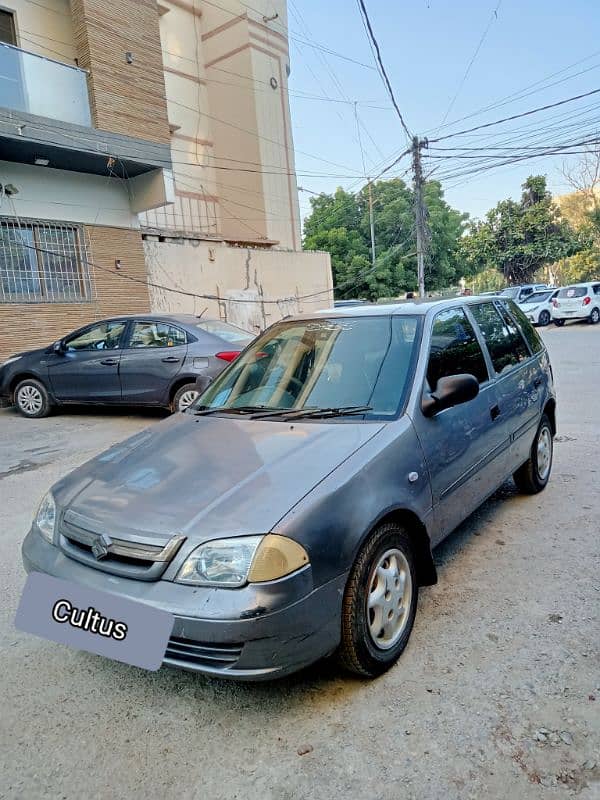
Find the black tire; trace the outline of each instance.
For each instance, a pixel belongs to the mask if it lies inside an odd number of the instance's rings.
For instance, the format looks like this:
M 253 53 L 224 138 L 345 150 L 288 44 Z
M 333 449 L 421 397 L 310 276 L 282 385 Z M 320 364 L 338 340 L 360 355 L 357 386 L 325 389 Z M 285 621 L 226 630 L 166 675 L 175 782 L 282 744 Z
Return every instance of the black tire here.
M 385 672 L 395 663 L 406 646 L 414 623 L 418 597 L 418 587 L 415 561 L 411 540 L 407 531 L 395 523 L 384 523 L 373 532 L 360 551 L 350 573 L 343 598 L 341 642 L 337 654 L 338 660 L 345 669 L 362 676 L 375 677 Z M 399 638 L 385 650 L 376 643 L 370 631 L 371 617 L 367 605 L 369 594 L 379 580 L 375 573 L 375 568 L 380 560 L 390 551 L 400 551 L 408 568 L 403 570 L 406 583 L 410 579 L 410 599 L 405 596 L 398 600 L 398 608 L 406 602 L 406 609 L 398 630 Z M 384 599 L 390 594 L 385 583 L 386 590 Z
M 184 411 L 191 404 L 187 402 L 187 395 L 190 393 L 195 393 L 196 398 L 199 393 L 198 393 L 195 382 L 191 382 L 183 385 L 175 392 L 169 409 L 174 413 L 179 411 L 180 412 Z M 182 400 L 184 401 L 182 405 Z
M 546 486 L 551 475 L 553 452 L 553 435 L 551 422 L 547 416 L 543 415 L 531 448 L 529 459 L 512 475 L 518 489 L 523 493 L 530 494 L 540 493 Z M 542 463 L 543 470 L 540 466 L 540 454 L 538 446 L 544 435 L 549 447 L 549 461 L 547 467 Z
M 589 321 L 590 324 L 597 324 L 600 320 L 600 310 L 596 307 L 595 307 L 590 314 Z
M 545 309 L 541 311 L 538 320 L 538 325 L 545 327 L 550 323 L 551 319 L 551 313 Z
M 13 396 L 15 405 L 20 413 L 27 418 L 40 418 L 48 416 L 52 409 L 52 402 L 45 386 L 38 380 L 31 378 L 26 378 L 18 383 L 15 388 Z
M 559 327 L 561 327 L 565 325 L 565 320 L 563 319 L 554 319 L 554 324 Z

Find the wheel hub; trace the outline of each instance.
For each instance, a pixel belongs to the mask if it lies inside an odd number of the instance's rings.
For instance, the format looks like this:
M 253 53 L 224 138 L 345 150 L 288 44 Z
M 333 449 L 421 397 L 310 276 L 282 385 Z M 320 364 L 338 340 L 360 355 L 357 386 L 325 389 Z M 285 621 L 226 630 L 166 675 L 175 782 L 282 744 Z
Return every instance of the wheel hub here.
M 31 414 L 35 414 L 40 412 L 43 406 L 43 398 L 41 392 L 34 386 L 24 386 L 19 391 L 17 397 L 17 402 L 20 408 L 27 413 Z
M 367 599 L 367 616 L 370 635 L 373 642 L 378 648 L 386 650 L 394 646 L 401 637 L 408 621 L 412 597 L 412 580 L 408 561 L 399 549 L 390 549 L 379 558 L 372 570 L 369 583 L 369 593 Z
M 542 481 L 547 478 L 550 471 L 552 454 L 552 439 L 550 430 L 545 426 L 540 432 L 537 445 L 537 465 L 539 477 Z
M 195 390 L 188 390 L 182 394 L 179 400 L 178 407 L 179 411 L 185 411 L 196 400 L 199 395 L 199 392 Z

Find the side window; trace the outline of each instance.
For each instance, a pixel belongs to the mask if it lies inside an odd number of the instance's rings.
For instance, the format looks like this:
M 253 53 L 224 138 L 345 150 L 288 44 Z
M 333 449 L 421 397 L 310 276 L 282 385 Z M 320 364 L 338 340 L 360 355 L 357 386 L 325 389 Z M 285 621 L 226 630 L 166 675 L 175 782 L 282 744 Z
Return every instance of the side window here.
M 0 10 L 0 41 L 8 44 L 16 46 L 17 42 L 13 13 L 7 10 Z
M 187 343 L 187 338 L 185 332 L 178 328 L 167 323 L 155 322 L 134 322 L 129 345 L 130 348 L 159 348 L 172 347 L 178 345 L 183 345 Z
M 600 284 L 596 284 L 592 286 L 594 294 L 599 295 L 600 295 Z
M 74 338 L 66 341 L 67 350 L 83 351 L 94 350 L 111 350 L 119 348 L 126 323 L 122 321 L 115 321 L 113 322 L 104 322 L 93 326 L 89 328 L 83 333 Z
M 528 348 L 515 323 L 505 310 L 490 303 L 471 305 L 471 310 L 484 336 L 495 371 L 500 375 L 512 369 L 530 356 Z
M 462 308 L 453 308 L 439 313 L 435 318 L 433 324 L 427 373 L 427 379 L 431 390 L 434 391 L 440 378 L 460 374 L 473 374 L 481 384 L 489 378 L 484 356 L 473 329 Z
M 533 354 L 535 354 L 541 351 L 544 346 L 539 335 L 522 310 L 516 304 L 510 304 L 509 312 L 516 320 L 520 329 L 521 333 L 526 340 Z

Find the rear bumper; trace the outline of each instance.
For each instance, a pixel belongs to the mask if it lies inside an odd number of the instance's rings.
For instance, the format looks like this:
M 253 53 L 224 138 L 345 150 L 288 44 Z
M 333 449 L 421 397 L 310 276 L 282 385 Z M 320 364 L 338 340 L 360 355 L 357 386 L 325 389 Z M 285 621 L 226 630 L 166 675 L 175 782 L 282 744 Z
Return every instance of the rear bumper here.
M 573 311 L 566 311 L 554 310 L 552 313 L 552 319 L 567 320 L 571 319 L 576 320 L 581 320 L 586 319 L 590 316 L 591 310 L 585 309 L 577 309 Z
M 317 588 L 313 588 L 310 567 L 281 580 L 263 585 L 270 590 L 264 594 L 266 604 L 270 598 L 277 598 L 278 607 L 273 609 L 257 607 L 257 590 L 261 584 L 232 590 L 185 586 L 167 581 L 145 582 L 112 576 L 79 563 L 65 556 L 59 548 L 48 543 L 34 531 L 29 531 L 22 547 L 23 562 L 27 572 L 37 571 L 164 609 L 174 614 L 175 621 L 163 663 L 170 666 L 221 677 L 246 681 L 267 680 L 297 671 L 331 653 L 340 642 L 341 607 L 346 575 L 342 575 Z M 233 592 L 236 596 L 238 610 L 235 618 L 220 619 L 200 617 L 200 609 L 218 607 L 219 595 L 223 595 L 224 607 L 230 604 Z M 281 599 L 287 596 L 294 599 L 287 604 Z M 244 597 L 249 601 L 244 609 Z

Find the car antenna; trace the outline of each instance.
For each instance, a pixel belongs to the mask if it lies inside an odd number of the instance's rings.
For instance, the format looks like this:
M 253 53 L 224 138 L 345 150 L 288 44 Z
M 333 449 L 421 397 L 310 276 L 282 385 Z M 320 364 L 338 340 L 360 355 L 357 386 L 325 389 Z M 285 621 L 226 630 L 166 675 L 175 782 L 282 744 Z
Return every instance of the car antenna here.
M 202 312 L 198 315 L 195 316 L 199 319 L 201 319 L 204 314 L 208 309 L 208 307 L 205 307 Z

